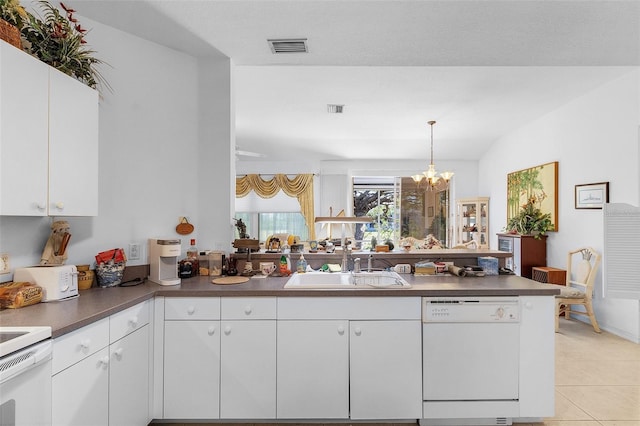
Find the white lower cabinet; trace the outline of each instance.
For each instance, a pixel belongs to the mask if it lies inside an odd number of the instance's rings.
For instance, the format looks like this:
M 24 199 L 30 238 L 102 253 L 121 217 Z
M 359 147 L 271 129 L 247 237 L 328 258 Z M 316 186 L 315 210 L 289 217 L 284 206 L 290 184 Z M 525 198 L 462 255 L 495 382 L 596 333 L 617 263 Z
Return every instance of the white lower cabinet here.
M 275 320 L 239 320 L 237 321 L 222 321 L 221 325 L 222 333 L 221 339 L 220 408 L 220 419 L 274 419 L 276 415 L 276 324 Z
M 277 383 L 278 419 L 343 419 L 366 420 L 419 419 L 422 415 L 422 354 L 420 308 L 420 298 L 282 298 L 278 300 L 278 366 Z
M 420 321 L 350 321 L 350 393 L 351 419 L 416 419 L 422 417 L 422 386 L 421 325 Z
M 103 348 L 70 367 L 52 376 L 52 425 L 81 426 L 109 426 L 108 416 L 109 408 L 109 351 L 107 346 Z M 54 360 L 55 356 L 55 341 L 54 343 Z
M 141 328 L 110 345 L 109 351 L 110 355 L 109 390 L 109 424 L 113 426 L 122 425 L 147 425 L 149 420 L 149 326 L 145 325 Z
M 53 355 L 52 400 L 52 425 L 78 426 L 99 425 L 110 426 L 143 426 L 149 424 L 149 305 L 147 301 L 133 307 L 74 331 L 54 340 Z
M 270 297 L 240 298 L 230 297 L 221 299 L 221 314 L 220 397 L 220 419 L 275 419 L 276 412 L 276 298 Z
M 278 322 L 277 337 L 277 418 L 282 419 L 348 419 L 349 412 L 349 322 L 344 320 L 282 320 Z
M 168 419 L 219 419 L 220 411 L 220 298 L 169 298 L 165 299 L 164 344 L 163 385 L 163 418 Z

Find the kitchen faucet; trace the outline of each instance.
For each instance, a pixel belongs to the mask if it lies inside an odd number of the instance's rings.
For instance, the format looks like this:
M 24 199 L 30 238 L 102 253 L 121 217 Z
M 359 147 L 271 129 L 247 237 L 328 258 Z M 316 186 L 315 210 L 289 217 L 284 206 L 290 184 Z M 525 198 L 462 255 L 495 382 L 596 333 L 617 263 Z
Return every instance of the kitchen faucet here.
M 341 268 L 341 272 L 347 272 L 349 271 L 348 258 L 348 253 L 347 253 L 349 250 L 348 246 L 344 245 L 343 246 L 343 254 Z
M 358 257 L 354 259 L 354 263 L 353 272 L 356 273 L 360 273 L 361 271 L 361 267 L 360 265 L 361 259 Z

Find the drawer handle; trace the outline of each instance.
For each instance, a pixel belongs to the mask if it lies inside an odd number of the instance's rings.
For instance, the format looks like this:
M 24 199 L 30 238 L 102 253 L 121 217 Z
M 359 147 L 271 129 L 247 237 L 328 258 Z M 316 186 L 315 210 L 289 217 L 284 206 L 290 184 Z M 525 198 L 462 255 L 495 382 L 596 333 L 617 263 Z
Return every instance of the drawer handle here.
M 208 330 L 208 334 L 211 336 L 215 334 L 216 327 L 214 326 L 210 326 Z
M 105 356 L 100 359 L 100 363 L 104 366 L 108 366 L 109 362 L 109 357 L 107 356 Z
M 344 326 L 340 325 L 341 326 L 338 326 L 337 330 L 339 335 L 344 335 L 345 331 L 345 330 Z
M 139 320 L 137 316 L 133 316 L 129 321 L 133 328 L 136 328 Z
M 124 348 L 118 348 L 114 353 L 118 359 L 122 359 L 123 349 Z
M 45 211 L 46 207 L 46 204 L 38 203 L 36 203 L 36 208 L 40 211 Z
M 83 349 L 89 349 L 90 343 L 91 345 L 91 340 L 89 339 L 85 339 L 80 342 L 80 347 Z
M 356 327 L 354 330 L 354 334 L 357 336 L 360 336 L 362 333 L 362 329 L 361 331 L 360 327 Z
M 64 203 L 60 201 L 56 203 L 55 204 L 55 208 L 58 210 L 62 211 L 64 208 Z
M 227 325 L 224 330 L 225 335 L 230 335 L 232 329 L 231 326 Z
M 244 311 L 246 315 L 250 315 L 252 313 L 252 309 L 251 305 L 247 305 L 244 309 Z
M 194 314 L 195 312 L 195 307 L 193 306 L 189 306 L 187 309 L 187 313 L 190 315 Z

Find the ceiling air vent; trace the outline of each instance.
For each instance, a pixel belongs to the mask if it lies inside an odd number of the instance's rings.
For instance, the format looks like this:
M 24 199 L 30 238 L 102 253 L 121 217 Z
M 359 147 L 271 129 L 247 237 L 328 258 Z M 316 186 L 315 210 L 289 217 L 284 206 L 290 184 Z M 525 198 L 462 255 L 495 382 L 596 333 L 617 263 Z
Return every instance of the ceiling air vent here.
M 327 112 L 330 113 L 335 113 L 339 114 L 343 113 L 344 107 L 344 105 L 334 104 L 327 104 Z
M 273 54 L 288 53 L 308 53 L 307 44 L 306 45 L 307 38 L 302 38 L 300 39 L 268 39 L 269 46 Z

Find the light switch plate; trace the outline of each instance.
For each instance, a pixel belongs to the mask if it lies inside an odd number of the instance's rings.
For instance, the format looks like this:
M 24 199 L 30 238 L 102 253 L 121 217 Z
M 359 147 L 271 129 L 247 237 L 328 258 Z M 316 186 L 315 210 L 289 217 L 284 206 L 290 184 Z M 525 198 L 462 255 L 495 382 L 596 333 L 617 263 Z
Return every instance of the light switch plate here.
M 129 257 L 127 257 L 131 260 L 138 260 L 142 257 L 141 256 L 140 250 L 141 248 L 140 244 L 136 243 L 130 243 L 129 246 Z

